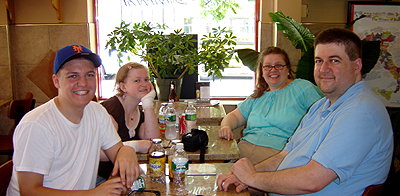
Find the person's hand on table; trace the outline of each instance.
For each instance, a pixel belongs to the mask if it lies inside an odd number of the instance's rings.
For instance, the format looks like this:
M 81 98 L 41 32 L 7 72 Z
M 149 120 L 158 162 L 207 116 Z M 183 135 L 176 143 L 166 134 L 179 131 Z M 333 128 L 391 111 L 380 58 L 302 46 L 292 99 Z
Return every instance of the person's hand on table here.
M 234 139 L 233 135 L 233 131 L 232 131 L 230 126 L 221 126 L 220 130 L 218 131 L 219 135 L 219 137 L 225 139 L 229 140 L 233 140 Z
M 244 158 L 240 159 L 232 166 L 231 171 L 237 178 L 240 181 L 245 183 L 251 181 L 249 180 L 257 174 L 257 173 L 252 162 L 248 159 L 247 158 Z
M 131 187 L 133 183 L 139 176 L 140 172 L 138 160 L 135 151 L 132 147 L 126 146 L 122 146 L 119 150 L 116 159 L 114 163 L 114 168 L 111 174 L 111 176 L 115 176 L 119 173 L 121 181 L 121 183 L 127 187 Z
M 153 141 L 147 140 L 129 140 L 131 141 L 127 141 L 123 142 L 124 147 L 125 146 L 129 146 L 135 149 L 135 152 L 144 154 L 147 153 L 148 153 L 150 146 L 151 148 L 152 142 Z
M 90 195 L 121 195 L 128 192 L 129 194 L 127 187 L 123 186 L 121 182 L 121 178 L 116 177 L 118 178 L 113 178 L 104 182 L 97 187 L 93 189 L 90 190 Z
M 139 148 L 138 152 L 141 153 L 145 154 L 148 153 L 150 148 L 152 144 L 152 141 L 148 140 L 137 140 L 138 142 Z
M 235 185 L 236 187 L 235 189 L 237 193 L 238 193 L 246 189 L 248 186 L 238 180 L 235 175 L 231 173 L 226 173 L 228 174 L 220 174 L 217 179 L 217 185 L 220 191 L 221 190 L 222 190 L 226 192 L 231 184 Z

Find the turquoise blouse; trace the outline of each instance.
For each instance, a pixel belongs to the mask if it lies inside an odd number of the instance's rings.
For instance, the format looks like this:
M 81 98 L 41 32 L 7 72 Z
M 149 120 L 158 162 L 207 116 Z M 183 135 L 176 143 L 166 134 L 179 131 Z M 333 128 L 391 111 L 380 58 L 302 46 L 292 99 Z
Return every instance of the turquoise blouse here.
M 323 95 L 317 87 L 307 80 L 300 79 L 296 79 L 283 89 L 282 90 L 269 92 L 265 91 L 261 97 L 257 98 L 248 97 L 246 100 L 238 104 L 238 108 L 248 124 L 244 130 L 242 139 L 259 146 L 270 147 L 278 150 L 282 150 L 287 142 L 289 137 L 293 135 L 302 118 L 313 103 L 320 99 Z

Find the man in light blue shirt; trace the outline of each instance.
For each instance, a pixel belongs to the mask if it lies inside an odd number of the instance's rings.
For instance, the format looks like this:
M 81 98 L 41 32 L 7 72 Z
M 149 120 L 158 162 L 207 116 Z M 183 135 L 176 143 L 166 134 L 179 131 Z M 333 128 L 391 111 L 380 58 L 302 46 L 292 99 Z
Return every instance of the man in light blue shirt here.
M 223 174 L 218 177 L 217 184 L 221 190 L 227 190 L 230 184 L 235 184 L 237 193 L 250 186 L 268 192 L 272 195 L 297 195 L 301 194 L 314 195 L 361 195 L 368 185 L 381 184 L 385 181 L 390 168 L 393 150 L 393 133 L 389 117 L 384 106 L 365 85 L 362 80 L 361 41 L 357 35 L 345 29 L 334 28 L 325 30 L 318 35 L 315 41 L 315 64 L 314 75 L 316 83 L 326 97 L 315 103 L 304 117 L 295 133 L 280 153 L 256 165 L 251 164 L 246 158 L 239 160 L 232 168 L 230 174 Z

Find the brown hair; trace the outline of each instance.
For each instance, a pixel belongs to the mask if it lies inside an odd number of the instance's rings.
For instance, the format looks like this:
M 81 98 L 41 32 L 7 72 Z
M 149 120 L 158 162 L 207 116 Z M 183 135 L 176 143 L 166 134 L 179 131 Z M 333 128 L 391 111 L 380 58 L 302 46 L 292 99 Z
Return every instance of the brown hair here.
M 130 70 L 133 69 L 140 69 L 142 68 L 147 70 L 147 68 L 143 65 L 139 63 L 135 62 L 130 62 L 128 63 L 127 63 L 121 67 L 120 68 L 117 73 L 115 80 L 115 90 L 117 90 L 117 96 L 122 96 L 124 93 L 120 88 L 119 84 L 122 82 L 126 82 L 126 79 Z
M 250 96 L 253 98 L 257 98 L 262 96 L 266 90 L 270 90 L 268 84 L 265 80 L 263 76 L 263 70 L 262 66 L 264 57 L 270 54 L 281 54 L 285 63 L 287 66 L 289 72 L 288 79 L 293 79 L 295 78 L 291 69 L 291 67 L 288 55 L 284 50 L 278 47 L 270 46 L 272 47 L 269 47 L 264 50 L 259 54 L 257 63 L 258 63 L 256 78 L 256 85 L 253 94 Z
M 335 43 L 339 45 L 342 44 L 345 46 L 345 51 L 346 53 L 349 57 L 352 62 L 358 58 L 362 58 L 362 46 L 360 38 L 354 33 L 349 30 L 341 28 L 330 28 L 325 30 L 324 30 L 318 34 L 315 40 L 315 47 L 319 44 L 326 44 Z

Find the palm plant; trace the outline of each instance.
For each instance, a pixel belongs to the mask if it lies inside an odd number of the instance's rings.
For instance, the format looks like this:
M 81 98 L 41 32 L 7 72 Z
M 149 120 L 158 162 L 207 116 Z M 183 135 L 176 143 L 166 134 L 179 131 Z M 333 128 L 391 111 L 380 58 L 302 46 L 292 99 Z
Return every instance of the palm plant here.
M 276 22 L 278 30 L 282 31 L 285 37 L 292 41 L 292 43 L 296 49 L 300 49 L 302 54 L 298 64 L 298 68 L 296 72 L 296 77 L 305 79 L 315 83 L 313 74 L 314 66 L 314 43 L 315 37 L 309 30 L 293 19 L 288 16 L 287 17 L 280 11 L 274 13 L 269 13 L 272 21 Z M 362 69 L 362 73 L 365 74 L 369 72 L 375 65 L 379 57 L 380 53 L 380 41 L 368 41 L 364 39 L 362 42 L 362 52 L 363 50 L 362 59 L 363 65 Z M 259 52 L 251 49 L 238 49 L 236 51 L 243 64 L 249 67 L 254 71 L 257 66 L 257 59 Z M 346 28 L 350 29 L 353 24 L 358 20 L 366 16 L 361 16 L 349 24 Z

